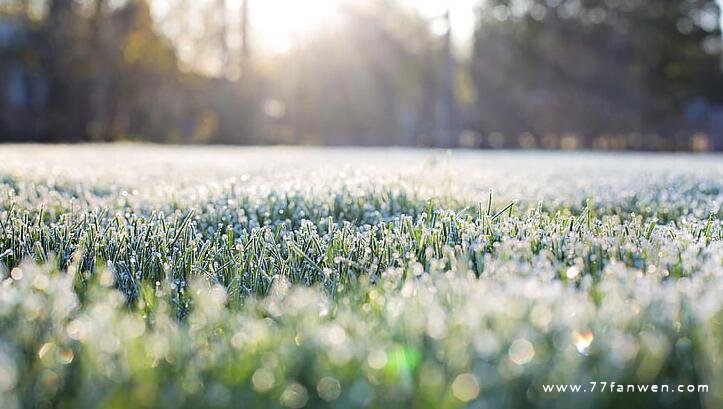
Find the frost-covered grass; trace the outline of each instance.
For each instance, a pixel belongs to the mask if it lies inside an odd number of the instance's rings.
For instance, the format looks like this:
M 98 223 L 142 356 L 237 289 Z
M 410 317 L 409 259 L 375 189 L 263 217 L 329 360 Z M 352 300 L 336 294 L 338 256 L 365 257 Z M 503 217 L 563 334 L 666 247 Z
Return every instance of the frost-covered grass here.
M 397 150 L 361 150 L 174 148 L 129 145 L 94 147 L 0 146 L 0 407 L 150 407 L 323 407 L 506 408 L 723 407 L 723 157 L 687 156 L 441 152 Z M 543 392 L 546 384 L 584 384 L 593 381 L 622 384 L 709 385 L 708 393 Z

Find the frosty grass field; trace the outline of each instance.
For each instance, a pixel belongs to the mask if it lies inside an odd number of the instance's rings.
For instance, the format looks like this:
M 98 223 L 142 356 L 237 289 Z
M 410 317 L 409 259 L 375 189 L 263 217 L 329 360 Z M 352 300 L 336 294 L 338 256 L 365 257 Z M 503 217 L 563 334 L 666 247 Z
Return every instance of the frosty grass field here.
M 276 148 L 180 148 L 124 145 L 116 146 L 0 146 L 0 407 L 115 408 L 233 407 L 512 408 L 723 407 L 723 159 L 719 156 L 460 152 L 397 150 L 332 150 Z M 545 392 L 543 385 L 591 382 L 642 385 L 708 385 L 708 392 Z

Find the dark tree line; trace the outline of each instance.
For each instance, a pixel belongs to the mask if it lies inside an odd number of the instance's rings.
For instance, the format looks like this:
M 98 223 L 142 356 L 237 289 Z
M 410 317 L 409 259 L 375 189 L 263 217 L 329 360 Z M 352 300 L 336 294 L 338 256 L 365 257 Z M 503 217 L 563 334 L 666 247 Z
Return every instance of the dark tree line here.
M 10 0 L 0 3 L 0 140 L 81 141 L 149 140 L 154 142 L 251 144 L 256 143 L 387 145 L 455 147 L 548 147 L 664 149 L 723 148 L 723 85 L 719 10 L 714 0 L 488 0 L 479 8 L 471 55 L 455 52 L 448 15 L 425 17 L 393 0 L 343 1 L 336 19 L 296 42 L 290 51 L 280 54 L 264 53 L 264 38 L 254 38 L 253 13 L 247 11 L 252 0 L 244 0 L 232 17 L 227 0 L 194 1 L 172 0 L 173 12 L 167 17 L 177 30 L 169 34 L 145 0 L 110 1 L 106 0 Z M 195 39 L 183 29 L 194 18 L 206 29 Z M 212 74 L 196 68 L 211 60 L 219 68 Z M 431 30 L 432 24 L 446 26 L 446 31 Z M 236 34 L 241 43 L 228 41 Z
M 713 129 L 711 123 L 712 108 L 723 103 L 723 77 L 720 64 L 720 33 L 717 25 L 718 9 L 713 0 L 688 0 L 682 1 L 656 0 L 613 1 L 605 0 L 533 0 L 524 11 L 515 10 L 514 1 L 494 0 L 481 16 L 475 39 L 472 74 L 479 93 L 472 126 L 485 132 L 499 131 L 512 136 L 533 134 L 541 142 L 545 135 L 559 139 L 568 134 L 576 135 L 583 146 L 593 147 L 597 137 L 630 134 L 636 137 L 629 141 L 636 148 L 685 148 L 689 136 L 697 132 L 707 132 L 721 144 L 723 129 Z M 509 144 L 517 143 L 515 139 L 508 139 Z
M 15 1 L 1 9 L 6 33 L 5 46 L 1 48 L 0 72 L 5 73 L 6 83 L 0 82 L 0 91 L 14 92 L 19 96 L 14 100 L 0 99 L 0 140 L 69 141 L 112 141 L 130 139 L 164 142 L 210 142 L 219 137 L 219 117 L 224 115 L 231 123 L 223 124 L 241 135 L 250 122 L 247 117 L 248 109 L 238 102 L 245 97 L 242 87 L 228 87 L 224 80 L 181 71 L 173 42 L 158 33 L 147 2 L 143 0 L 128 0 L 119 7 L 107 0 L 97 0 L 80 3 L 70 0 L 49 0 L 42 14 L 34 9 L 31 1 Z M 232 142 L 241 143 L 250 141 L 239 138 Z M 228 106 L 236 107 L 235 112 L 229 112 Z

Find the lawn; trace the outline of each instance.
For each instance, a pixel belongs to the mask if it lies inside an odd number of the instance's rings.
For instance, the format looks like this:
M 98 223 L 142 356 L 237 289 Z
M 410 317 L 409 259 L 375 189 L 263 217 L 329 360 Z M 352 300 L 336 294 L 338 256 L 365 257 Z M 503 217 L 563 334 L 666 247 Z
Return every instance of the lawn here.
M 0 407 L 104 408 L 299 407 L 380 408 L 514 408 L 723 407 L 723 157 L 710 155 L 474 152 L 391 149 L 342 149 L 116 146 L 22 146 L 0 145 Z M 560 385 L 582 385 L 579 392 L 558 390 Z M 659 391 L 631 391 L 628 387 L 658 387 Z

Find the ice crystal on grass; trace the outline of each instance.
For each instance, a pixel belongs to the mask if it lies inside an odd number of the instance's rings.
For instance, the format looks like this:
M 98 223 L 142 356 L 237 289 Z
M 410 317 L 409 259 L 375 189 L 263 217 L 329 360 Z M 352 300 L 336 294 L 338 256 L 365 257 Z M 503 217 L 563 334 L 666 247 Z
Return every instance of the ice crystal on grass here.
M 723 162 L 717 157 L 454 153 L 450 155 L 418 151 L 126 147 L 0 147 L 0 337 L 0 407 L 442 407 L 633 407 L 648 406 L 717 407 L 723 405 L 723 225 Z M 651 384 L 709 384 L 709 393 L 594 395 L 543 392 L 545 384 L 584 384 L 591 381 Z

